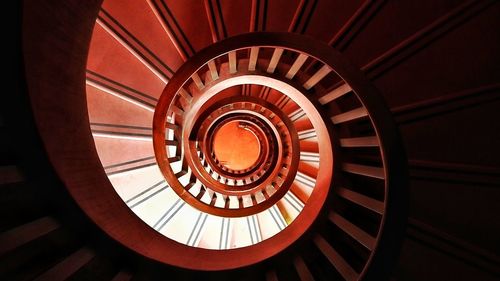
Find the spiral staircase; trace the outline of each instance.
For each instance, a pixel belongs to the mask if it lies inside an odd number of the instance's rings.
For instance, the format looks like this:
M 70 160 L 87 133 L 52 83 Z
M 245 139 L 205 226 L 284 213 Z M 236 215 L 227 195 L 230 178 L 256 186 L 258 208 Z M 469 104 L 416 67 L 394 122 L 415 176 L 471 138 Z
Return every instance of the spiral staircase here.
M 21 77 L 3 106 L 1 187 L 0 276 L 2 280 L 370 280 L 496 280 L 500 276 L 498 204 L 500 182 L 497 111 L 500 106 L 498 36 L 500 5 L 495 1 L 329 1 L 325 0 L 181 1 L 152 0 L 130 1 L 106 0 L 102 1 L 25 1 L 22 6 L 22 29 L 13 41 L 22 42 L 13 73 Z

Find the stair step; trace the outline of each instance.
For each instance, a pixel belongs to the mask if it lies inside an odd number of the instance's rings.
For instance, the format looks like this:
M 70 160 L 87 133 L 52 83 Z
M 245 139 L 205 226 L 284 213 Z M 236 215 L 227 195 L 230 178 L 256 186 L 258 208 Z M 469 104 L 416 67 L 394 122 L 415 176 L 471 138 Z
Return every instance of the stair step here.
M 18 167 L 14 165 L 9 165 L 5 166 L 0 166 L 0 185 L 2 185 L 14 183 L 18 183 L 24 181 L 24 177 Z
M 33 280 L 40 281 L 48 281 L 65 280 L 90 261 L 96 254 L 88 248 L 84 247 L 68 256 L 63 260 L 47 271 L 40 275 Z
M 82 246 L 83 237 L 77 237 L 73 232 L 66 228 L 60 227 L 38 238 L 28 242 L 14 249 L 0 257 L 0 276 L 6 280 L 32 280 L 36 277 L 45 272 Z
M 17 227 L 8 231 L 4 232 L 0 234 L 0 256 L 10 251 L 42 236 L 60 227 L 60 225 L 54 218 L 50 217 L 44 217 Z

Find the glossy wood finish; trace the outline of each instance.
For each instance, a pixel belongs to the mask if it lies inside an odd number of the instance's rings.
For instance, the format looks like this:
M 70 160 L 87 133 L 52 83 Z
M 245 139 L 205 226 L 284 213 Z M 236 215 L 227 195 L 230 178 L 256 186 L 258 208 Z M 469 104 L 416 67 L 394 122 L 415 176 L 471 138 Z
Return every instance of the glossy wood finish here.
M 412 123 L 403 126 L 405 141 L 409 153 L 420 160 L 430 160 L 441 165 L 417 165 L 412 170 L 412 214 L 441 230 L 446 230 L 450 234 L 494 251 L 496 243 L 491 243 L 495 232 L 488 219 L 495 205 L 487 197 L 494 198 L 495 177 L 468 170 L 448 167 L 461 163 L 487 167 L 497 163 L 490 151 L 495 151 L 490 130 L 496 127 L 489 122 L 490 126 L 473 121 L 492 119 L 495 115 L 493 105 L 476 107 L 482 110 L 457 109 L 454 114 L 449 115 L 443 110 L 427 115 L 425 119 L 412 119 Z M 400 106 L 486 85 L 496 79 L 493 65 L 496 60 L 492 52 L 497 39 L 493 31 L 497 25 L 498 11 L 494 6 L 480 12 L 464 13 L 463 9 L 457 14 L 462 15 L 452 28 L 439 35 L 437 39 L 411 49 L 396 66 L 377 78 L 376 84 L 390 106 Z M 306 33 L 315 37 L 328 38 L 336 34 L 347 34 L 340 37 L 338 46 L 358 65 L 364 65 L 371 58 L 383 53 L 401 40 L 417 31 L 456 6 L 456 1 L 423 1 L 413 6 L 408 1 L 402 4 L 382 1 L 353 1 L 348 4 L 338 3 L 334 1 L 319 1 Z M 425 280 L 449 278 L 451 271 L 456 278 L 467 276 L 469 272 L 481 272 L 469 270 L 475 262 L 451 262 L 457 254 L 437 255 L 429 250 L 429 246 L 416 239 L 406 245 L 396 279 L 404 280 L 412 277 Z M 287 1 L 286 5 L 280 5 L 278 1 L 269 1 L 267 30 L 286 29 L 299 1 Z M 452 133 L 461 128 L 467 133 L 454 140 L 455 145 L 444 145 Z M 423 136 L 430 132 L 437 132 L 431 142 L 422 144 Z M 478 148 L 456 154 L 457 146 Z M 50 14 L 52 8 L 43 3 L 46 8 L 36 10 Z M 65 22 L 58 13 L 51 18 Z M 348 26 L 345 32 L 337 32 L 338 27 Z M 479 274 L 474 277 L 487 280 L 488 276 Z M 225 2 L 222 11 L 231 10 Z M 226 23 L 233 26 L 233 22 L 226 16 Z M 346 19 L 353 19 L 351 24 L 344 24 Z M 470 257 L 471 253 L 467 251 L 461 256 Z M 462 200 L 458 194 L 463 194 L 468 200 Z M 425 33 L 425 39 L 435 33 Z M 473 7 L 485 1 L 476 1 Z M 473 102 L 465 107 L 475 107 Z M 441 29 L 435 26 L 431 31 Z M 240 12 L 231 14 L 238 17 Z M 67 8 L 73 4 L 63 4 Z M 446 248 L 432 245 L 438 249 Z M 461 208 L 465 204 L 470 208 Z M 317 26 L 328 26 L 322 29 Z M 444 22 L 449 22 L 450 16 Z M 248 25 L 244 25 L 245 32 Z

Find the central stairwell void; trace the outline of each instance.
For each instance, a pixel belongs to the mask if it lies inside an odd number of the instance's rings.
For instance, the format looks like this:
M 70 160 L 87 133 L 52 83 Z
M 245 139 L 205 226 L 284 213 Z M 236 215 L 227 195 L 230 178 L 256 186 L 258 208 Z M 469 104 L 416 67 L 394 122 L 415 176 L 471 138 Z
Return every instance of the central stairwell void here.
M 172 27 L 165 23 L 163 7 L 152 0 L 150 6 L 166 32 L 157 36 L 172 38 L 182 64 L 175 72 L 104 10 L 99 13 L 91 45 L 87 70 L 87 98 L 91 129 L 102 166 L 112 186 L 130 212 L 127 218 L 113 217 L 120 225 L 127 220 L 141 220 L 134 229 L 124 230 L 115 239 L 141 254 L 170 265 L 199 270 L 219 270 L 240 268 L 261 262 L 284 251 L 290 252 L 299 275 L 305 280 L 312 277 L 310 259 L 298 251 L 297 245 L 311 244 L 317 255 L 327 260 L 330 268 L 340 279 L 358 280 L 385 267 L 384 260 L 397 250 L 403 222 L 395 209 L 403 205 L 406 176 L 404 154 L 391 116 L 378 93 L 359 70 L 329 46 L 312 38 L 290 33 L 254 32 L 221 40 L 193 55 L 170 33 Z M 136 58 L 132 69 L 149 72 L 148 77 L 129 76 L 126 68 L 120 77 L 119 51 L 112 60 L 99 61 L 105 39 L 120 43 L 123 51 Z M 144 244 L 127 235 L 128 230 L 156 237 Z M 229 135 L 238 133 L 250 140 L 245 142 Z M 235 148 L 238 142 L 248 145 L 248 151 L 243 147 Z M 107 214 L 114 211 L 104 206 L 102 210 Z M 150 80 L 159 85 L 154 92 Z M 78 202 L 78 191 L 72 194 Z

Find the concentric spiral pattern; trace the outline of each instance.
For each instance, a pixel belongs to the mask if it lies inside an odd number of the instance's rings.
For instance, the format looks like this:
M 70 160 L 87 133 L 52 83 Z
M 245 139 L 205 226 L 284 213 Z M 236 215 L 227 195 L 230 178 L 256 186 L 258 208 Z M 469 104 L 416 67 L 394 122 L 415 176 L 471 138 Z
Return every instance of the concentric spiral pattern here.
M 280 33 L 250 33 L 220 41 L 197 53 L 184 63 L 169 80 L 158 100 L 116 87 L 105 78 L 88 73 L 87 84 L 133 105 L 154 113 L 152 129 L 130 126 L 112 126 L 100 123 L 92 123 L 93 132 L 101 159 L 114 157 L 110 147 L 98 144 L 104 138 L 116 138 L 133 142 L 148 142 L 153 155 L 104 167 L 115 189 L 132 211 L 147 224 L 165 237 L 191 247 L 217 250 L 222 253 L 229 249 L 244 251 L 226 252 L 238 256 L 240 266 L 267 258 L 296 242 L 315 224 L 322 224 L 325 218 L 365 248 L 365 266 L 370 263 L 385 222 L 389 187 L 397 178 L 390 176 L 388 168 L 399 156 L 389 158 L 392 149 L 386 146 L 382 131 L 389 131 L 387 139 L 393 139 L 391 128 L 376 92 L 361 74 L 338 54 L 322 43 L 300 35 Z M 361 228 L 341 203 L 337 208 L 335 201 L 339 196 L 366 210 L 370 223 Z M 340 256 L 320 233 L 313 234 L 313 243 L 335 264 Z M 227 133 L 237 132 L 249 140 L 248 152 L 245 147 L 236 147 L 239 140 Z M 357 276 L 356 270 L 341 258 L 342 274 Z M 346 184 L 358 185 L 362 188 L 343 188 Z M 245 253 L 256 246 L 251 257 Z M 229 157 L 234 151 L 241 156 Z
M 203 213 L 234 219 L 245 218 L 249 220 L 250 243 L 254 244 L 274 235 L 289 225 L 299 216 L 316 189 L 328 190 L 333 169 L 331 139 L 317 109 L 301 90 L 288 83 L 296 73 L 283 77 L 275 70 L 289 67 L 285 59 L 279 62 L 284 49 L 259 46 L 235 49 L 223 53 L 214 53 L 210 59 L 201 65 L 185 64 L 194 70 L 190 73 L 178 72 L 168 84 L 173 85 L 182 80 L 179 88 L 166 87 L 156 108 L 153 127 L 155 155 L 160 168 L 169 185 L 182 200 Z M 216 134 L 223 126 L 234 124 L 252 132 L 258 141 L 258 158 L 250 166 L 237 170 L 226 167 L 219 161 L 213 148 Z M 323 153 L 301 153 L 301 143 L 309 143 L 316 146 L 320 143 L 326 144 Z M 259 60 L 259 53 L 274 56 L 276 65 L 266 71 L 260 71 L 263 60 Z M 319 185 L 317 181 L 320 165 L 327 176 Z M 274 228 L 262 225 L 266 214 Z M 289 56 L 305 57 L 292 50 L 287 50 Z M 310 215 L 304 229 L 316 218 Z M 261 235 L 264 227 L 266 235 Z

